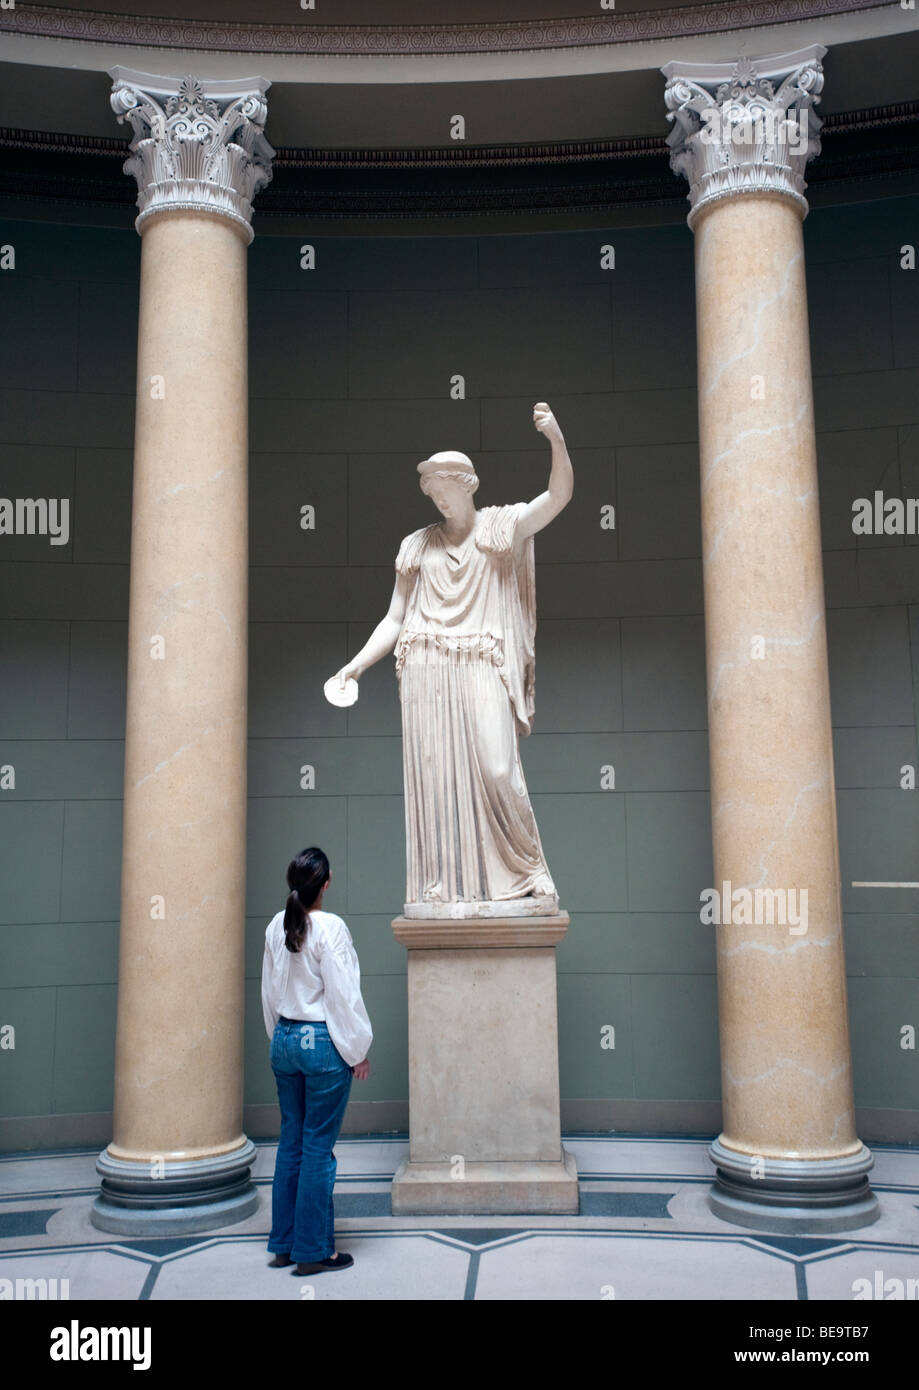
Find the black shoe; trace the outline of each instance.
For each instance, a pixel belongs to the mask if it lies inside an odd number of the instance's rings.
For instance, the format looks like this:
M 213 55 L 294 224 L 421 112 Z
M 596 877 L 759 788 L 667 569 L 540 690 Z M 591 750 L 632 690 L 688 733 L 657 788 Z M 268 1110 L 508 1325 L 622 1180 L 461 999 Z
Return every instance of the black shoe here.
M 352 1255 L 338 1251 L 336 1259 L 328 1258 L 319 1262 L 298 1264 L 292 1273 L 298 1276 L 316 1274 L 328 1270 L 332 1271 L 350 1268 L 354 1262 Z
M 281 1268 L 289 1266 L 292 1262 L 289 1254 L 276 1253 L 274 1259 L 270 1261 L 268 1267 L 277 1268 Z

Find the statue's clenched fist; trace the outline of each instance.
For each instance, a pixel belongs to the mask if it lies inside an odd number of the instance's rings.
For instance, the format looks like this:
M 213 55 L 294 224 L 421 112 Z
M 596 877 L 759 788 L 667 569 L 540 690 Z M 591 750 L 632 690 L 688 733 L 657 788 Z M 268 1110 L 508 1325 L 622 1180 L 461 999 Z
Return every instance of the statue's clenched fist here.
M 562 440 L 562 434 L 556 418 L 547 403 L 539 402 L 534 406 L 533 415 L 534 424 L 537 430 L 551 440 Z

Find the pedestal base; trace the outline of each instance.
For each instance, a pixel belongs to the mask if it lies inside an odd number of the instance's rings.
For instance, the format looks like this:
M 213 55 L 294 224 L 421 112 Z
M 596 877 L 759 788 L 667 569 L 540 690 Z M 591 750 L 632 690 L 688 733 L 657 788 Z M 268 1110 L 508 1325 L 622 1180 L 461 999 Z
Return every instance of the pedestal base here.
M 717 1170 L 717 1179 L 709 1195 L 709 1206 L 715 1214 L 728 1222 L 767 1233 L 818 1236 L 824 1234 L 858 1229 L 871 1224 L 881 1216 L 877 1200 L 869 1185 L 867 1175 L 875 1160 L 865 1145 L 854 1155 L 830 1159 L 802 1160 L 765 1159 L 763 1177 L 753 1176 L 753 1158 L 723 1145 L 718 1139 L 710 1146 L 709 1155 Z
M 256 1147 L 248 1138 L 243 1146 L 231 1153 L 180 1162 L 163 1162 L 160 1177 L 152 1171 L 154 1164 L 116 1159 L 106 1150 L 97 1158 L 96 1169 L 102 1178 L 101 1191 L 90 1212 L 91 1223 L 100 1230 L 134 1236 L 164 1236 L 193 1234 L 244 1221 L 258 1209 L 258 1193 L 250 1179 L 250 1167 L 256 1156 Z
M 579 1208 L 576 1161 L 561 1147 L 555 947 L 569 927 L 568 913 L 456 920 L 396 918 L 393 933 L 408 950 L 410 1156 L 398 1170 L 391 1189 L 394 1214 L 576 1214 Z
M 467 1163 L 461 1171 L 456 1163 L 444 1162 L 415 1162 L 403 1160 L 394 1177 L 392 1188 L 392 1214 L 486 1215 L 523 1214 L 568 1215 L 579 1213 L 579 1194 L 576 1159 L 564 1150 L 560 1162 L 491 1161 Z

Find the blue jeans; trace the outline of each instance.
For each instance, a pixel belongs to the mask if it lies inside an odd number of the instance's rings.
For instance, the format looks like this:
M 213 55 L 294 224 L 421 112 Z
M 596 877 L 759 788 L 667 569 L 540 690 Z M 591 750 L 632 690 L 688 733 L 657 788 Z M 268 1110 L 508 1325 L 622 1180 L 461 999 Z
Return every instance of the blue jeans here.
M 297 1263 L 316 1263 L 334 1254 L 334 1217 L 332 1196 L 337 1168 L 333 1147 L 338 1137 L 352 1082 L 352 1071 L 333 1044 L 325 1021 L 306 1023 L 279 1019 L 271 1040 L 271 1065 L 276 1080 L 282 1120 L 272 1190 L 272 1225 L 267 1250 L 287 1254 Z

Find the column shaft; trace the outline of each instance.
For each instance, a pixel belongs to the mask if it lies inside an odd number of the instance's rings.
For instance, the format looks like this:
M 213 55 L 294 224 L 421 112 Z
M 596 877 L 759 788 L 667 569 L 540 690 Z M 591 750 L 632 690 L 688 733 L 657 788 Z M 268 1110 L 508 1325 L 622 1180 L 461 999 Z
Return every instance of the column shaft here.
M 149 219 L 143 230 L 132 536 L 121 936 L 114 1142 L 108 1152 L 122 1158 L 221 1153 L 242 1143 L 242 1020 L 245 871 L 247 630 L 247 436 L 246 245 L 237 227 L 222 218 L 178 210 Z
M 731 903 L 721 902 L 718 955 L 725 1144 L 748 1154 L 820 1157 L 857 1152 L 849 1054 L 824 599 L 802 231 L 799 210 L 789 199 L 763 195 L 717 202 L 702 212 L 695 225 L 702 524 L 715 887 L 796 891 L 793 908 L 807 912 L 793 932 L 777 923 L 724 922 Z

